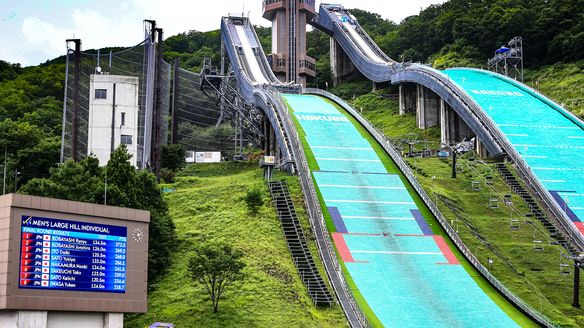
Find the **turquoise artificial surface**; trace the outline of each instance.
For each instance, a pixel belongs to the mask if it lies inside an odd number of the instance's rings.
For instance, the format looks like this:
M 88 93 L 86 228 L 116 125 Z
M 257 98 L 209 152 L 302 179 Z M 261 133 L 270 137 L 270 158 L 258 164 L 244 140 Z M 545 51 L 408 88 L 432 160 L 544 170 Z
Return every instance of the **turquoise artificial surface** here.
M 562 113 L 557 109 L 546 103 L 523 88 L 483 71 L 467 69 L 450 69 L 442 72 L 454 81 L 474 99 L 507 137 L 545 187 L 551 191 L 569 191 L 559 194 L 577 217 L 572 221 L 582 221 L 584 217 L 584 129 Z
M 505 314 L 481 289 L 461 265 L 444 264 L 447 260 L 432 236 L 424 236 L 411 211 L 418 209 L 398 175 L 389 174 L 370 144 L 336 107 L 319 97 L 303 95 L 283 95 L 306 134 L 306 138 L 321 171 L 312 172 L 327 207 L 337 207 L 348 232 L 343 235 L 348 249 L 356 262 L 345 262 L 346 267 L 361 293 L 379 320 L 387 327 L 513 327 L 517 324 Z M 396 236 L 401 234 L 418 236 Z

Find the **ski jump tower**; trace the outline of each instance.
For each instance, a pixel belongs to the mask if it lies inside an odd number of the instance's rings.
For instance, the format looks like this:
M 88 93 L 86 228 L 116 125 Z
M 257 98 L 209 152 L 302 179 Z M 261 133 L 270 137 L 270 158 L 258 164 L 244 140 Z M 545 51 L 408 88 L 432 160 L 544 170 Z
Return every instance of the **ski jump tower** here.
M 263 0 L 263 17 L 272 22 L 272 49 L 269 58 L 272 69 L 278 78 L 284 82 L 296 82 L 294 83 L 305 85 L 307 76 L 315 77 L 315 59 L 306 55 L 306 25 L 315 15 L 315 0 Z

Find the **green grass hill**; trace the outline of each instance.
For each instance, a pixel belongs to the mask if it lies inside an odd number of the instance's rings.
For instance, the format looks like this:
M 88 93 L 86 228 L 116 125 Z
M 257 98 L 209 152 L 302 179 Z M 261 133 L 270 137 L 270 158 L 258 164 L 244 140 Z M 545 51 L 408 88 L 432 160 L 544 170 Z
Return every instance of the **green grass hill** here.
M 141 315 L 131 315 L 126 318 L 125 327 L 142 328 L 157 321 L 174 323 L 176 327 L 343 327 L 347 323 L 339 306 L 315 309 L 298 275 L 289 252 L 265 182 L 262 177 L 263 172 L 256 164 L 228 162 L 217 164 L 190 165 L 180 173 L 174 184 L 164 186 L 175 190 L 166 194 L 171 216 L 175 223 L 180 246 L 174 252 L 170 271 L 149 291 L 148 304 L 148 313 Z M 204 241 L 225 241 L 245 254 L 245 279 L 227 289 L 223 299 L 219 305 L 219 312 L 213 315 L 210 301 L 202 286 L 195 286 L 187 275 L 187 266 L 192 246 Z M 243 198 L 248 190 L 258 188 L 262 191 L 264 203 L 255 217 L 248 212 Z M 297 178 L 287 178 L 307 236 L 311 236 L 306 215 L 301 210 L 303 205 Z M 317 258 L 314 241 L 310 240 L 313 255 Z

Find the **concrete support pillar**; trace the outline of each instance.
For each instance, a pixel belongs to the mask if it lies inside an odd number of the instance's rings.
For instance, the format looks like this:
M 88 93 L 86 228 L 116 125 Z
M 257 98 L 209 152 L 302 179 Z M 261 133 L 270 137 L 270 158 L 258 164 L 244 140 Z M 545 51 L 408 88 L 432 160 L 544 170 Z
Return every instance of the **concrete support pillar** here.
M 123 328 L 124 318 L 123 313 L 105 313 L 104 316 L 104 328 Z
M 271 128 L 270 124 L 267 124 L 266 128 L 265 141 L 265 154 L 266 156 L 270 156 L 271 142 Z
M 269 122 L 266 117 L 263 122 L 263 132 L 264 138 L 263 147 L 264 155 L 268 155 L 269 147 Z
M 335 86 L 340 82 L 340 78 L 338 62 L 337 57 L 338 57 L 337 52 L 338 52 L 337 45 L 336 41 L 331 37 L 329 40 L 330 58 L 331 79 L 332 79 L 333 86 Z
M 399 87 L 399 115 L 404 115 L 406 111 L 406 89 L 404 85 L 405 84 L 400 84 Z
M 357 72 L 355 66 L 339 44 L 332 38 L 330 38 L 330 55 L 331 75 L 332 81 L 334 86 L 338 85 L 343 79 L 351 76 Z
M 475 151 L 478 156 L 482 158 L 487 158 L 489 154 L 483 143 L 477 138 L 479 137 L 475 137 Z
M 43 328 L 48 326 L 48 311 L 18 311 L 18 328 L 38 327 Z
M 440 120 L 440 97 L 430 89 L 422 86 L 422 90 L 424 99 L 424 120 L 425 120 L 424 124 L 425 128 L 429 128 L 438 125 Z
M 449 124 L 450 126 L 449 117 L 448 104 L 442 99 L 440 99 L 440 126 L 441 134 L 440 132 L 441 139 L 441 143 L 447 145 L 451 144 L 450 143 L 450 135 Z
M 440 121 L 440 97 L 435 93 L 431 90 L 422 85 L 418 84 L 416 86 L 416 117 L 417 127 L 420 129 L 426 129 L 438 125 Z M 403 106 L 406 107 L 405 103 Z
M 416 87 L 416 117 L 417 127 L 420 129 L 425 129 L 426 127 L 425 112 L 425 100 L 424 87 L 421 85 L 417 84 Z
M 415 112 L 418 104 L 417 90 L 418 86 L 412 83 L 405 83 L 399 85 L 399 112 L 401 116 L 410 112 Z

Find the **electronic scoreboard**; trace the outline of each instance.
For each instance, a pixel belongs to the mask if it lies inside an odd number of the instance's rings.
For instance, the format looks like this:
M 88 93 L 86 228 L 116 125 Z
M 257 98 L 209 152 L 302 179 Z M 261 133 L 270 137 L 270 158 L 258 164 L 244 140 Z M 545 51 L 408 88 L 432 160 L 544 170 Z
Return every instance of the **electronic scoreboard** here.
M 125 293 L 126 289 L 127 237 L 127 228 L 123 226 L 116 226 L 25 215 L 21 217 L 22 222 L 21 228 L 19 288 L 43 289 L 121 293 Z

